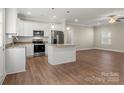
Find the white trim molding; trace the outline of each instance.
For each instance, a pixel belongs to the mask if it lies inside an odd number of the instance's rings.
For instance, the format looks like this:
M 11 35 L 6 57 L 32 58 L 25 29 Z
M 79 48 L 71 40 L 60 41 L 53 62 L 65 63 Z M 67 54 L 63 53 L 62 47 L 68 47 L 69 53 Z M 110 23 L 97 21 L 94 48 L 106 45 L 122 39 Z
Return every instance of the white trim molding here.
M 124 53 L 124 51 L 112 49 L 100 48 L 93 48 L 96 49 L 101 50 L 110 51 L 117 52 Z
M 92 26 L 83 24 L 71 23 L 67 23 L 67 25 L 72 25 L 85 27 L 94 27 Z
M 124 53 L 124 51 L 112 49 L 100 48 L 83 48 L 81 49 L 76 49 L 76 51 L 89 50 L 95 49 L 99 50 L 103 50 L 108 51 L 117 52 Z
M 76 51 L 88 50 L 91 50 L 95 48 L 86 48 L 78 49 L 77 47 Z
M 2 85 L 5 79 L 6 75 L 6 73 L 4 73 L 2 77 L 0 79 L 0 85 Z

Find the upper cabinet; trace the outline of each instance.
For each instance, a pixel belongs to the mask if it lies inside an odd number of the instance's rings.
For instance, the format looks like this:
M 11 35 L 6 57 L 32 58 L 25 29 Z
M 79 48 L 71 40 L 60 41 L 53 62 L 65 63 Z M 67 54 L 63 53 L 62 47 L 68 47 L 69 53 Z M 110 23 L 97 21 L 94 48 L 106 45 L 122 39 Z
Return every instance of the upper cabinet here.
M 33 36 L 33 31 L 36 30 L 40 30 L 44 31 L 44 37 L 49 37 L 51 32 L 51 30 L 63 31 L 63 25 L 61 24 L 54 24 L 54 28 L 51 28 L 52 24 L 50 23 L 45 23 L 35 22 L 29 21 L 25 21 L 18 19 L 17 22 L 17 32 L 18 36 Z
M 17 25 L 16 27 L 17 23 L 17 9 L 15 8 L 8 8 L 5 10 L 5 14 L 6 18 L 5 16 L 6 20 L 6 23 L 5 21 L 6 25 L 6 33 L 11 34 L 17 34 L 16 29 Z
M 50 26 L 50 30 L 51 30 L 63 31 L 63 25 L 61 24 L 50 24 L 49 28 Z M 52 26 L 53 26 L 53 27 L 52 28 Z
M 33 29 L 34 31 L 33 26 L 33 22 L 24 21 L 24 36 L 33 36 Z
M 17 22 L 17 30 L 16 28 L 17 32 L 17 35 L 20 36 L 24 36 L 24 24 L 23 20 L 18 19 Z
M 33 28 L 33 30 L 44 30 L 44 25 L 42 23 L 32 22 Z

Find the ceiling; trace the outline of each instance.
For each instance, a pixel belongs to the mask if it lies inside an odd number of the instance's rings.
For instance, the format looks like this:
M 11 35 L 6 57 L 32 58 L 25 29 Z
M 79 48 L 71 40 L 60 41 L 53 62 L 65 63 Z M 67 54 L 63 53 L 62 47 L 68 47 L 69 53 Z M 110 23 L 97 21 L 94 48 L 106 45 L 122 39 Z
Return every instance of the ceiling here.
M 106 18 L 110 15 L 114 15 L 123 16 L 124 18 L 124 8 L 18 8 L 18 13 L 19 17 L 25 19 L 29 20 L 31 19 L 40 21 L 49 22 L 59 22 L 66 19 L 67 23 L 74 24 L 78 24 L 82 25 L 93 26 L 99 24 L 103 24 L 107 23 Z M 76 22 L 74 21 L 76 18 Z M 67 13 L 68 12 L 70 13 Z

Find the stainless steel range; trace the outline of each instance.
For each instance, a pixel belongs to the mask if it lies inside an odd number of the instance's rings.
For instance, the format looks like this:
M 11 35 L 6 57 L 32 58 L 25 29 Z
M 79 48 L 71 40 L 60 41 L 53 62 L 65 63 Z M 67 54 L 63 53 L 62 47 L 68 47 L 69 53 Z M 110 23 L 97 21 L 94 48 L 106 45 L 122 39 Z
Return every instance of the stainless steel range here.
M 34 56 L 44 56 L 45 54 L 45 45 L 42 39 L 33 39 L 34 49 Z

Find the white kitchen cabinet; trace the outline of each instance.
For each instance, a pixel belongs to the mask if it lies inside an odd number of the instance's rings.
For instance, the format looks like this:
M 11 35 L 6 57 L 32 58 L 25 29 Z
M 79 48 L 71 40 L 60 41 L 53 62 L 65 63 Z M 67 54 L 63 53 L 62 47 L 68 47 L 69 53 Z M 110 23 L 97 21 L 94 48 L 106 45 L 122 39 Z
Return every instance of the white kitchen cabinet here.
M 44 24 L 44 37 L 49 37 L 50 35 L 50 30 L 51 32 L 50 28 L 50 24 Z
M 26 49 L 26 56 L 29 57 L 34 55 L 34 45 L 32 44 L 17 44 L 19 45 L 15 45 L 15 47 L 25 47 Z
M 52 65 L 62 64 L 72 62 L 76 62 L 76 46 L 71 44 L 65 44 L 61 46 L 62 45 L 52 45 L 52 44 L 48 46 L 48 63 Z
M 63 27 L 62 24 L 56 24 L 55 26 L 55 30 L 62 31 L 63 31 Z
M 52 30 L 63 31 L 63 25 L 61 24 L 50 24 L 55 26 L 53 27 L 55 28 L 51 28 L 51 27 L 50 25 L 50 30 Z
M 33 26 L 33 29 L 36 30 L 43 30 L 43 32 L 46 28 L 45 29 L 45 24 L 44 23 L 32 22 Z
M 20 36 L 24 36 L 24 25 L 23 20 L 18 19 L 17 22 L 17 30 L 16 28 L 17 32 L 17 35 Z
M 5 21 L 6 29 L 6 33 L 8 34 L 12 33 L 10 34 L 16 34 L 17 33 L 16 30 L 17 25 L 16 27 L 17 21 L 17 9 L 15 8 L 9 8 L 5 9 L 5 11 L 6 21 L 5 19 L 6 23 Z
M 25 47 L 16 47 L 12 48 L 8 48 L 6 51 L 6 72 L 7 74 L 11 74 L 16 73 L 23 72 L 27 69 L 25 69 L 26 65 L 26 58 L 25 51 Z
M 35 22 L 32 22 L 33 31 L 34 30 L 42 30 L 40 28 L 40 24 Z
M 24 21 L 24 36 L 33 36 L 33 26 L 32 22 Z
M 48 53 L 48 43 L 46 43 L 45 46 L 45 54 L 47 57 Z
M 19 36 L 33 36 L 33 30 L 43 30 L 44 31 L 44 35 L 45 37 L 49 37 L 50 35 L 50 31 L 52 30 L 63 31 L 63 25 L 61 24 L 54 24 L 55 28 L 52 29 L 51 27 L 52 23 L 42 23 L 27 21 L 19 21 L 18 23 L 19 27 L 18 25 L 18 31 L 17 29 Z
M 44 37 L 49 37 L 50 33 L 50 25 L 46 23 L 38 23 L 34 22 L 32 23 L 33 25 L 33 29 L 36 30 L 40 30 L 44 31 Z
M 27 44 L 25 45 L 26 47 L 26 56 L 29 57 L 34 55 L 34 45 L 32 44 Z
M 44 37 L 50 37 L 50 35 L 51 31 L 49 30 L 45 30 L 44 33 Z

